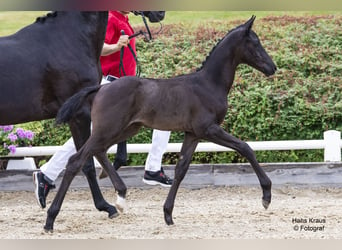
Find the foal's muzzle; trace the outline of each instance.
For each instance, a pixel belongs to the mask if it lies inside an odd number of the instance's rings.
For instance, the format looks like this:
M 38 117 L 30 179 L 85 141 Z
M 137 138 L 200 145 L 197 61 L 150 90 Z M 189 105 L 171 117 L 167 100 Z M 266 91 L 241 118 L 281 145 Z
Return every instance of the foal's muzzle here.
M 272 65 L 268 65 L 266 66 L 264 71 L 263 71 L 264 73 L 267 77 L 272 75 L 276 72 L 277 68 L 275 64 L 273 62 Z

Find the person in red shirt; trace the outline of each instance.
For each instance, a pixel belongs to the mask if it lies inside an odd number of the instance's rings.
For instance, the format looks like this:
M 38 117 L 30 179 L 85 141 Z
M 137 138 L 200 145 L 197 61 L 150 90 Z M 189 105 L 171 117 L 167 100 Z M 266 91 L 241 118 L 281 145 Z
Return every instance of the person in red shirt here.
M 104 45 L 100 59 L 104 77 L 102 84 L 124 75 L 136 75 L 136 62 L 135 57 L 136 53 L 135 38 L 129 39 L 129 36 L 133 35 L 134 31 L 129 22 L 128 14 L 131 13 L 128 11 L 110 11 Z M 162 167 L 161 166 L 162 156 L 165 152 L 170 135 L 170 131 L 153 130 L 152 145 L 151 151 L 148 155 L 145 166 L 145 172 L 143 182 L 150 185 L 161 185 L 167 187 L 171 186 L 173 180 L 166 175 L 165 175 Z M 118 144 L 115 159 L 113 165 L 116 170 L 126 164 L 127 154 L 126 141 L 125 141 Z M 102 170 L 99 176 L 100 178 L 104 178 L 108 175 Z M 124 48 L 122 59 L 119 51 Z M 123 30 L 125 35 L 121 34 Z
M 136 63 L 135 59 L 128 46 L 128 43 L 131 47 L 133 51 L 136 55 L 135 38 L 129 39 L 129 36 L 133 35 L 134 31 L 129 22 L 128 16 L 129 12 L 123 11 L 110 11 L 109 14 L 106 35 L 102 52 L 100 59 L 101 62 L 102 72 L 105 77 L 109 75 L 117 78 L 123 76 L 124 74 L 122 70 L 120 70 L 120 51 L 123 46 L 124 48 L 124 55 L 122 58 L 122 63 L 124 67 L 124 71 L 126 75 L 131 76 L 136 75 Z M 122 36 L 122 30 L 125 33 Z
M 134 57 L 136 55 L 135 38 L 129 39 L 129 36 L 133 35 L 134 31 L 129 22 L 128 14 L 131 13 L 128 11 L 109 11 L 108 21 L 105 39 L 100 59 L 103 77 L 101 84 L 105 84 L 125 75 L 130 76 L 136 76 L 136 62 Z M 127 154 L 127 149 L 126 140 L 118 144 L 114 162 L 113 165 L 117 169 L 126 164 Z M 107 176 L 102 170 L 99 178 L 103 178 Z M 124 48 L 122 56 L 121 54 L 121 48 Z
M 129 23 L 128 14 L 131 12 L 125 11 L 110 11 L 108 21 L 106 36 L 100 58 L 103 76 L 101 84 L 105 84 L 113 81 L 117 78 L 127 75 L 135 76 L 136 72 L 136 62 L 131 50 L 136 54 L 135 38 L 129 39 L 129 35 L 133 35 L 134 31 Z M 53 155 L 51 159 L 40 168 L 40 170 L 33 173 L 33 179 L 35 187 L 35 195 L 38 203 L 41 208 L 46 208 L 46 198 L 50 189 L 55 188 L 54 182 L 65 167 L 68 161 L 69 157 L 76 153 L 75 145 L 71 137 L 62 147 L 62 148 Z M 166 148 L 169 139 L 170 131 L 165 131 L 153 130 L 152 149 L 146 162 L 144 178 L 143 181 L 150 185 L 161 185 L 165 187 L 170 187 L 173 180 L 164 174 L 163 168 L 161 166 L 161 158 Z M 122 142 L 118 144 L 116 156 L 113 165 L 117 169 L 126 164 L 127 155 L 126 142 Z M 120 67 L 120 56 L 121 48 L 124 48 L 124 53 L 122 59 L 122 67 Z M 104 170 L 99 176 L 106 177 Z M 124 30 L 124 35 L 120 32 Z

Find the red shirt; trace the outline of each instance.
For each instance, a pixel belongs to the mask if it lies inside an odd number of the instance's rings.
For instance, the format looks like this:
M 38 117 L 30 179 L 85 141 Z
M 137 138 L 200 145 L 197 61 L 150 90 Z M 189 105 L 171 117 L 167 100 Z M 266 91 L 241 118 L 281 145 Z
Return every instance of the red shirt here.
M 116 44 L 121 36 L 121 30 L 124 30 L 125 34 L 129 36 L 134 34 L 133 29 L 129 23 L 128 17 L 124 15 L 117 11 L 109 11 L 109 14 L 107 27 L 105 40 L 104 42 L 108 44 Z M 101 56 L 100 59 L 102 70 L 103 76 L 112 75 L 118 77 L 123 76 L 123 72 L 119 73 L 120 55 L 120 51 L 116 52 L 107 56 Z M 128 46 L 124 48 L 123 65 L 126 75 L 136 75 L 136 63 L 132 54 Z M 135 54 L 136 54 L 135 38 L 130 39 L 130 44 Z

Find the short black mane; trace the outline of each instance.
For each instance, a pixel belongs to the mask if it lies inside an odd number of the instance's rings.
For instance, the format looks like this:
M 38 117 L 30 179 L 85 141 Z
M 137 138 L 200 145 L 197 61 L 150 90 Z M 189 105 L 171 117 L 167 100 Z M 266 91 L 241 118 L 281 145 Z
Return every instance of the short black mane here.
M 206 57 L 206 58 L 202 63 L 202 64 L 199 68 L 198 67 L 196 71 L 200 71 L 204 66 L 208 59 L 209 59 L 213 52 L 224 39 L 231 33 L 239 28 L 240 26 L 237 27 L 229 31 L 228 32 L 224 37 L 219 40 L 209 53 Z
M 45 15 L 46 16 L 37 17 L 36 19 L 36 23 L 38 22 L 43 23 L 45 22 L 47 18 L 56 17 L 57 15 L 57 11 L 52 11 L 54 12 L 50 12 Z

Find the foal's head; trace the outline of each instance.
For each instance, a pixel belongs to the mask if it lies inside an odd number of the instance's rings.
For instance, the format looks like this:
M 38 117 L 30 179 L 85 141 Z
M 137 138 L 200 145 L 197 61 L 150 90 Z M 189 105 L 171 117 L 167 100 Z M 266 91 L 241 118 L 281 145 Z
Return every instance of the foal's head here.
M 270 57 L 262 46 L 258 37 L 255 32 L 251 29 L 256 16 L 252 16 L 250 20 L 249 20 L 244 24 L 238 27 L 236 30 L 239 34 L 236 41 L 238 44 L 237 55 L 240 59 L 241 63 L 247 64 L 262 72 L 267 76 L 274 74 L 276 70 L 276 66 Z

